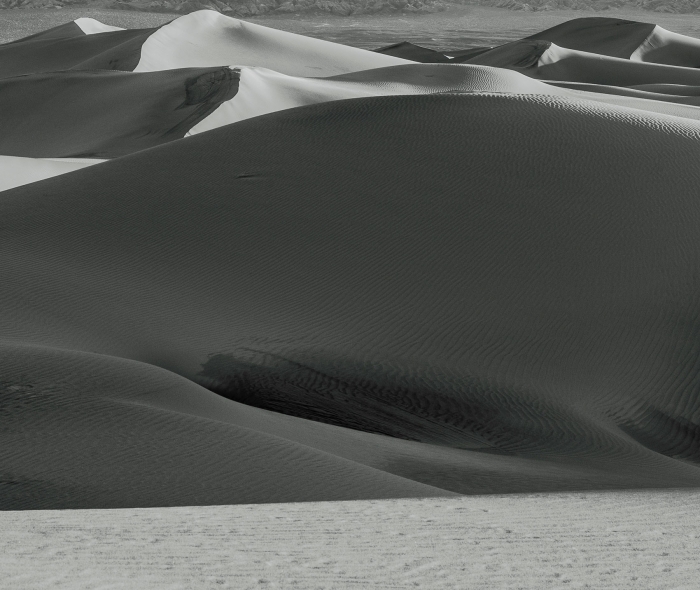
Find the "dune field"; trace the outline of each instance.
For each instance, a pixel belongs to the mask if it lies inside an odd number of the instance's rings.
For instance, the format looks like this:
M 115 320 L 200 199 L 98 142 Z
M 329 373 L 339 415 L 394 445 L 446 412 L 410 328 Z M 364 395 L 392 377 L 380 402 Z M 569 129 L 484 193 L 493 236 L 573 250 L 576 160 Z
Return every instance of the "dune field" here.
M 280 505 L 249 517 L 258 523 L 288 511 L 358 522 L 376 509 L 392 522 L 377 534 L 405 535 L 405 511 L 433 513 L 449 540 L 451 511 L 499 510 L 500 526 L 526 531 L 535 500 L 558 516 L 541 527 L 551 552 L 568 505 L 582 520 L 577 533 L 622 542 L 585 520 L 584 511 L 603 505 L 595 523 L 617 517 L 630 535 L 643 535 L 652 521 L 675 532 L 680 512 L 639 517 L 655 499 L 690 511 L 700 489 L 700 201 L 700 40 L 647 23 L 611 18 L 580 18 L 502 45 L 443 50 L 396 41 L 369 51 L 199 10 L 154 28 L 122 29 L 86 17 L 0 46 L 0 510 L 0 520 L 17 534 L 41 517 L 20 511 L 74 509 L 75 513 L 40 512 L 60 531 L 115 517 L 131 531 L 143 513 L 160 522 L 163 508 L 230 505 L 201 512 L 204 544 L 220 519 L 249 519 L 246 505 Z M 602 551 L 582 548 L 569 583 L 552 569 L 523 579 L 532 550 L 521 534 L 513 572 L 495 579 L 487 548 L 510 542 L 478 530 L 475 560 L 487 569 L 469 587 L 582 587 L 586 560 L 600 563 L 599 585 L 608 580 Z M 666 571 L 663 559 L 613 568 L 614 587 L 693 587 L 688 557 L 698 546 L 688 523 L 672 545 L 682 556 Z M 28 552 L 3 558 L 18 587 L 39 587 L 21 568 L 30 555 L 52 568 L 56 557 L 40 552 L 34 527 L 21 538 Z M 415 580 L 436 587 L 454 587 L 454 578 L 440 578 L 434 562 Z M 411 563 L 384 561 L 404 572 L 395 587 L 410 587 Z M 316 587 L 355 587 L 340 574 Z M 193 507 L 163 515 L 177 527 Z M 136 551 L 146 532 L 136 532 L 126 551 Z M 460 563 L 454 551 L 443 565 Z M 243 572 L 240 584 L 258 584 Z

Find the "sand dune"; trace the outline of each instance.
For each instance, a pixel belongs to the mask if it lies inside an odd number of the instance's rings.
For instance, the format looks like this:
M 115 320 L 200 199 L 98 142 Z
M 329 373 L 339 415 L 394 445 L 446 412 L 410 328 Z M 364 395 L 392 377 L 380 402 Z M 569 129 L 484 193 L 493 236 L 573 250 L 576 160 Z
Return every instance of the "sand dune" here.
M 526 40 L 511 43 L 486 52 L 470 59 L 465 63 L 505 68 L 513 68 L 538 79 L 624 86 L 648 84 L 679 84 L 696 86 L 700 84 L 700 71 L 694 68 L 642 62 L 567 49 L 545 41 L 530 41 Z
M 407 64 L 324 78 L 309 78 L 288 76 L 262 68 L 235 68 L 240 74 L 239 89 L 235 96 L 223 104 L 209 116 L 191 129 L 190 134 L 195 134 L 228 124 L 280 110 L 343 99 L 377 96 L 431 94 L 450 92 L 479 92 L 486 93 L 501 92 L 535 94 L 568 95 L 567 91 L 554 88 L 515 72 L 489 67 L 433 64 Z
M 229 65 L 265 67 L 284 74 L 306 76 L 328 76 L 406 63 L 407 60 L 269 28 L 228 17 L 216 12 L 203 10 L 181 17 L 162 27 L 145 41 L 142 48 L 140 60 L 134 70 L 139 72 L 179 68 Z
M 700 120 L 700 110 L 693 105 L 695 98 L 669 96 L 637 90 L 617 91 L 625 96 L 611 96 L 604 93 L 617 90 L 598 86 L 592 94 L 586 85 L 575 85 L 569 90 L 548 85 L 514 71 L 471 65 L 407 64 L 324 78 L 309 78 L 290 76 L 262 68 L 193 68 L 142 73 L 107 71 L 71 71 L 14 77 L 0 81 L 0 117 L 4 132 L 0 140 L 0 154 L 29 158 L 114 158 L 253 117 L 285 109 L 337 100 L 372 96 L 426 94 L 448 92 L 538 94 L 569 96 Z M 76 168 L 38 164 L 32 166 L 40 175 Z
M 225 414 L 211 412 L 204 418 L 195 411 L 200 408 L 217 407 L 218 397 L 187 380 L 149 365 L 84 353 L 12 346 L 2 348 L 2 407 L 3 413 L 2 452 L 3 478 L 0 482 L 0 505 L 3 509 L 95 507 L 131 507 L 288 501 L 453 495 L 448 492 L 408 480 L 279 437 L 227 422 Z M 35 442 L 30 446 L 20 443 L 29 437 Z M 235 408 L 224 407 L 235 416 Z
M 4 193 L 0 203 L 3 233 L 0 321 L 7 346 L 40 346 L 110 355 L 162 367 L 235 401 L 293 416 L 415 441 L 392 459 L 419 482 L 431 485 L 429 465 L 459 461 L 421 451 L 436 444 L 466 457 L 459 479 L 472 482 L 471 491 L 510 491 L 513 478 L 548 489 L 699 485 L 693 343 L 696 249 L 695 161 L 700 153 L 700 127 L 697 122 L 561 97 L 457 94 L 354 99 L 278 112 Z M 262 486 L 248 493 L 233 487 L 225 502 L 270 500 Z M 433 488 L 449 488 L 448 468 L 434 469 Z M 315 486 L 317 499 L 338 495 Z M 20 449 L 18 438 L 6 442 L 2 449 Z M 349 164 L 361 150 L 362 168 Z
M 464 494 L 700 486 L 700 399 L 697 395 L 697 200 L 700 148 L 699 71 L 691 67 L 694 44 L 647 25 L 612 19 L 579 19 L 524 40 L 482 52 L 457 52 L 449 63 L 417 63 L 393 55 L 440 60 L 423 48 L 401 44 L 372 52 L 293 35 L 202 10 L 157 29 L 124 32 L 85 18 L 0 48 L 0 262 L 0 509 L 93 508 L 338 500 Z
M 75 69 L 132 70 L 138 64 L 142 44 L 157 29 L 136 29 L 101 32 L 98 34 L 87 34 L 76 22 L 66 24 L 46 32 L 9 43 L 0 45 L 0 78 L 36 73 Z M 91 26 L 94 33 L 99 27 Z M 88 23 L 82 25 L 89 30 Z
M 452 60 L 446 56 L 444 53 L 408 42 L 404 41 L 375 49 L 375 52 L 393 56 L 412 61 L 422 63 L 448 63 Z
M 598 85 L 591 90 L 588 85 L 555 83 L 550 85 L 532 79 L 520 73 L 499 68 L 468 65 L 412 64 L 370 70 L 327 78 L 307 78 L 287 76 L 261 68 L 235 68 L 241 77 L 236 94 L 190 130 L 191 135 L 250 118 L 285 109 L 337 100 L 373 96 L 428 94 L 451 92 L 533 94 L 568 97 L 698 120 L 700 116 L 699 101 L 694 97 L 668 96 L 644 91 L 623 89 Z
M 630 59 L 653 34 L 656 28 L 654 24 L 607 17 L 589 17 L 570 20 L 551 28 L 527 37 L 525 39 L 550 42 L 564 48 L 626 59 Z
M 700 65 L 700 40 L 669 31 L 657 25 L 614 18 L 596 17 L 588 17 L 571 20 L 526 38 L 528 39 L 552 42 L 560 47 L 636 61 L 696 68 Z

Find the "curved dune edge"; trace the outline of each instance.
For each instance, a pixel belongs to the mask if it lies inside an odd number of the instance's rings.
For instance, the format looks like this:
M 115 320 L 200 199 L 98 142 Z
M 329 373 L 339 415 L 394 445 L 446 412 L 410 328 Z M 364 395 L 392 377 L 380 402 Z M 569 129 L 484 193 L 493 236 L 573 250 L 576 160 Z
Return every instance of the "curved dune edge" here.
M 698 120 L 700 119 L 700 102 L 694 97 L 679 97 L 650 92 L 598 85 L 591 87 L 584 84 L 554 82 L 549 84 L 533 79 L 518 72 L 485 66 L 434 64 L 411 64 L 370 70 L 325 78 L 308 78 L 288 76 L 262 68 L 238 67 L 233 69 L 241 76 L 236 96 L 221 105 L 188 132 L 188 136 L 280 110 L 338 100 L 376 96 L 431 94 L 450 92 L 483 93 L 537 94 L 588 100 L 616 106 Z
M 437 488 L 464 492 L 513 490 L 513 479 L 542 490 L 700 485 L 694 343 L 697 243 L 696 161 L 700 153 L 700 125 L 694 121 L 553 96 L 443 94 L 353 99 L 294 109 L 256 118 L 5 193 L 1 199 L 0 324 L 8 346 L 33 345 L 97 353 L 156 365 L 240 403 L 343 428 L 408 440 L 399 450 L 383 451 L 389 466 L 371 468 Z M 361 172 L 347 165 L 360 150 L 364 154 Z M 270 501 L 262 486 L 246 501 Z M 212 489 L 222 476 L 210 462 Z M 446 474 L 465 457 L 456 480 Z M 33 381 L 31 362 L 18 371 Z M 359 456 L 342 458 L 367 466 Z

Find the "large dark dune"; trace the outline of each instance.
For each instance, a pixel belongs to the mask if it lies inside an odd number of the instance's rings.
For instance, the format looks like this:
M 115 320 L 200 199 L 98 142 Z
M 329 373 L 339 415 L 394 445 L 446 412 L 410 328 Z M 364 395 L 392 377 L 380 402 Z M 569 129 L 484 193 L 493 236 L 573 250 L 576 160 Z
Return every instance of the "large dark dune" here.
M 207 464 L 181 440 L 237 454 L 236 429 L 190 431 L 198 421 L 166 406 L 110 427 L 111 414 L 98 408 L 122 394 L 115 384 L 129 379 L 130 365 L 163 377 L 163 385 L 142 386 L 175 404 L 175 380 L 192 393 L 203 391 L 161 368 L 246 405 L 325 423 L 323 431 L 279 426 L 278 435 L 343 459 L 319 464 L 317 477 L 357 477 L 358 497 L 391 497 L 403 484 L 392 475 L 459 492 L 700 486 L 697 330 L 697 186 L 700 128 L 694 121 L 558 97 L 463 94 L 356 99 L 290 110 L 250 120 L 2 194 L 0 201 L 0 326 L 11 363 L 5 390 L 41 392 L 22 397 L 39 430 L 42 416 L 52 421 L 51 462 L 42 468 L 43 447 L 26 443 L 32 432 L 21 419 L 3 435 L 2 465 L 12 465 L 7 505 L 17 507 L 12 485 L 103 485 L 104 463 L 75 460 L 76 449 L 92 443 L 105 458 L 121 443 L 130 450 L 112 464 L 113 477 L 139 488 L 120 497 L 97 491 L 69 492 L 89 506 L 238 502 L 302 499 L 301 484 L 288 472 L 284 492 L 271 492 L 261 482 L 274 481 L 289 445 L 260 453 L 232 474 L 255 468 L 248 485 L 231 486 L 228 463 L 215 451 Z M 347 428 L 394 437 L 357 433 L 363 441 L 407 439 L 390 448 L 378 443 L 384 464 L 330 446 Z M 337 489 L 307 479 L 314 499 L 348 497 Z M 65 505 L 66 494 L 39 489 L 41 507 Z M 97 405 L 80 413 L 80 427 L 69 416 L 78 398 Z M 147 486 L 131 482 L 134 460 L 149 477 Z M 50 386 L 60 372 L 86 385 Z M 119 375 L 101 377 L 102 363 L 119 365 Z M 133 447 L 156 427 L 162 439 Z M 194 462 L 199 465 L 196 477 L 185 475 Z M 60 441 L 76 432 L 73 447 Z M 393 475 L 365 471 L 364 465 Z M 97 436 L 106 427 L 115 435 Z

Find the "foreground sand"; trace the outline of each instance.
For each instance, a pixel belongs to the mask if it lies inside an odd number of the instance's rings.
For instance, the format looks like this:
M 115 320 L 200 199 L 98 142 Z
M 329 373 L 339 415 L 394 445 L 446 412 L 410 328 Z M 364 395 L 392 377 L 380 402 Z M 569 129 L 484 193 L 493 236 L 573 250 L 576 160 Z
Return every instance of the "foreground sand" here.
M 700 492 L 668 491 L 490 496 L 453 499 L 402 500 L 111 510 L 0 512 L 0 568 L 7 588 L 239 588 L 592 588 L 697 588 L 700 565 L 696 562 L 700 547 Z

